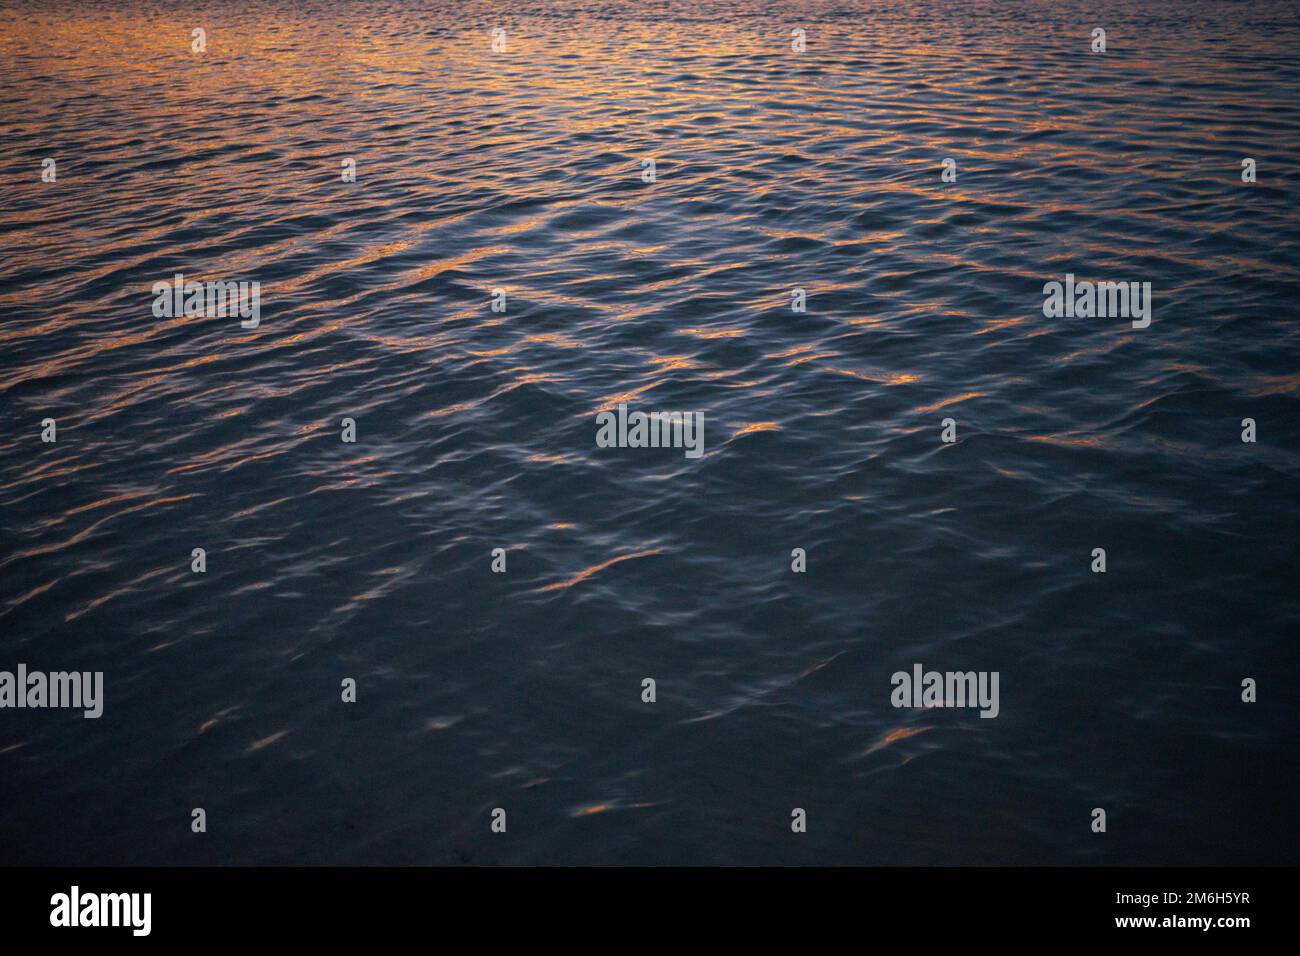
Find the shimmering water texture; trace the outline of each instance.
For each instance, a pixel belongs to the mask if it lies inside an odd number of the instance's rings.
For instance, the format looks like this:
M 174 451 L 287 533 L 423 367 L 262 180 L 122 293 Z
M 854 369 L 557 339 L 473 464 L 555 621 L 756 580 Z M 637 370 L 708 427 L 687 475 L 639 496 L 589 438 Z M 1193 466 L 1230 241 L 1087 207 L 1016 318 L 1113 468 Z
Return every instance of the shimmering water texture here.
M 547 3 L 0 3 L 0 668 L 104 671 L 105 715 L 0 710 L 0 861 L 12 863 L 779 864 L 1200 864 L 1297 862 L 1297 518 L 1300 7 L 1291 2 Z M 890 675 L 913 666 L 1000 673 L 1000 713 L 891 707 Z M 261 282 L 261 321 L 153 315 L 151 285 L 176 275 Z M 1152 283 L 1153 322 L 1043 316 L 1043 284 L 1065 277 Z M 704 451 L 596 447 L 596 413 L 628 408 L 704 413 Z M 191 833 L 192 808 L 207 810 L 208 833 Z M 1089 51 L 1094 27 L 1108 30 L 1105 55 Z M 494 807 L 508 811 L 507 833 L 489 831 Z M 207 573 L 190 572 L 193 548 L 207 549 Z M 791 833 L 793 808 L 807 810 L 808 833 Z M 792 28 L 807 30 L 807 52 L 790 52 Z M 1240 181 L 1244 157 L 1257 160 L 1258 183 Z M 1091 832 L 1093 807 L 1108 811 L 1107 833 Z M 192 28 L 206 29 L 207 52 L 190 52 Z M 1258 703 L 1240 701 L 1245 677 L 1258 681 Z

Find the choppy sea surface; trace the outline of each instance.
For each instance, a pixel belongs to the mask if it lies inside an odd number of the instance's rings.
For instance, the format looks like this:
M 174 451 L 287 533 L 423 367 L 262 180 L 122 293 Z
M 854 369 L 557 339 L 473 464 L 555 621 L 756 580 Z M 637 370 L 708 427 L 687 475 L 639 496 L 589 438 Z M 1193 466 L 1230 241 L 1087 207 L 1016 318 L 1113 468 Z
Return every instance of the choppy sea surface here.
M 0 862 L 79 864 L 1211 864 L 1296 862 L 1300 383 L 1300 4 L 1206 2 L 663 2 L 58 4 L 4 2 L 0 29 L 0 669 L 104 671 L 104 715 L 0 709 Z M 913 666 L 1000 673 L 1000 713 L 891 707 L 891 675 Z M 705 452 L 595 447 L 596 413 L 616 407 L 703 412 Z M 1043 316 L 1043 284 L 1063 277 L 1152 283 L 1153 322 Z M 217 317 L 155 317 L 151 286 L 174 276 L 261 282 L 261 325 Z M 790 832 L 794 807 L 808 811 L 807 834 Z M 194 807 L 206 809 L 208 833 L 190 832 Z M 507 834 L 488 829 L 496 807 L 508 811 Z M 1107 53 L 1090 52 L 1093 28 L 1107 30 Z

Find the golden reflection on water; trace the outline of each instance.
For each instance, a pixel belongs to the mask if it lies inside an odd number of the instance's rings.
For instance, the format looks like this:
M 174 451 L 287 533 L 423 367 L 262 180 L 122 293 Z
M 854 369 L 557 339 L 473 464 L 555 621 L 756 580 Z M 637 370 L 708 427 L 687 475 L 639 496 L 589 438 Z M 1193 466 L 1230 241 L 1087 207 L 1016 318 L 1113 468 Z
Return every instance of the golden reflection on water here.
M 932 730 L 933 727 L 927 726 L 923 727 L 900 727 L 886 733 L 865 752 L 864 756 L 884 749 L 899 741 L 907 739 Z
M 628 554 L 623 554 L 591 566 L 579 572 L 568 579 L 538 588 L 534 593 L 544 593 L 559 590 L 566 590 L 613 566 L 628 560 L 652 556 L 664 553 L 664 548 L 652 548 Z
M 71 6 L 0 23 L 0 53 L 21 82 L 23 68 L 96 91 L 63 111 L 68 123 L 104 126 L 105 106 L 125 112 L 116 141 L 96 150 L 95 159 L 114 164 L 154 157 L 171 165 L 95 179 L 96 205 L 127 209 L 149 200 L 173 211 L 110 232 L 50 227 L 42 208 L 17 209 L 10 260 L 20 268 L 56 255 L 79 267 L 78 279 L 93 288 L 120 272 L 157 271 L 150 249 L 184 230 L 230 221 L 233 239 L 206 253 L 179 248 L 176 269 L 201 278 L 279 267 L 273 293 L 283 301 L 311 300 L 317 309 L 305 321 L 231 330 L 200 355 L 171 356 L 126 383 L 111 383 L 89 421 L 125 410 L 179 372 L 228 361 L 235 342 L 299 348 L 344 334 L 382 348 L 388 356 L 427 353 L 431 365 L 467 356 L 511 380 L 489 394 L 422 411 L 425 420 L 462 416 L 523 385 L 571 383 L 573 375 L 538 369 L 532 349 L 594 350 L 583 328 L 507 336 L 511 316 L 488 315 L 480 303 L 444 305 L 415 333 L 367 326 L 356 314 L 387 296 L 431 299 L 448 277 L 539 306 L 606 316 L 611 324 L 663 318 L 675 334 L 703 343 L 758 342 L 763 361 L 744 367 L 647 343 L 640 358 L 654 373 L 600 398 L 588 415 L 636 402 L 679 381 L 721 382 L 728 390 L 768 389 L 773 368 L 807 368 L 889 387 L 945 382 L 929 370 L 858 366 L 838 341 L 786 331 L 775 349 L 759 316 L 791 282 L 763 277 L 773 288 L 727 293 L 739 310 L 712 321 L 687 320 L 659 302 L 688 282 L 706 288 L 727 282 L 736 266 L 684 248 L 645 214 L 643 232 L 616 229 L 627 209 L 646 214 L 640 191 L 586 192 L 563 183 L 574 167 L 592 163 L 593 178 L 629 175 L 634 157 L 661 149 L 661 182 L 677 203 L 706 204 L 722 181 L 749 175 L 755 195 L 831 196 L 820 212 L 832 221 L 845 203 L 859 202 L 861 223 L 849 236 L 820 222 L 756 222 L 743 255 L 779 265 L 787 248 L 821 247 L 874 264 L 867 275 L 821 277 L 817 296 L 857 292 L 869 280 L 883 313 L 838 316 L 841 326 L 863 335 L 936 319 L 968 324 L 973 337 L 1045 336 L 1032 302 L 991 318 L 941 298 L 914 302 L 914 269 L 887 263 L 886 255 L 922 230 L 944 230 L 953 207 L 972 220 L 929 245 L 925 268 L 994 272 L 969 249 L 995 240 L 1026 200 L 987 192 L 978 179 L 912 175 L 907 160 L 872 175 L 870 195 L 839 195 L 846 168 L 872 157 L 952 153 L 963 171 L 991 163 L 1115 173 L 1123 158 L 1060 140 L 1064 132 L 1096 134 L 1096 118 L 1076 110 L 1011 111 L 1002 88 L 983 89 L 979 71 L 946 72 L 943 98 L 913 87 L 968 55 L 957 38 L 898 15 L 820 24 L 807 79 L 771 54 L 773 39 L 764 25 L 698 21 L 670 36 L 655 19 L 620 19 L 616 34 L 593 39 L 589 23 L 522 18 L 510 31 L 507 54 L 493 55 L 485 28 L 447 11 L 424 11 L 404 29 L 377 28 L 364 17 L 321 18 L 309 11 L 233 6 L 208 12 L 206 53 L 192 53 L 188 26 L 150 7 Z M 71 374 L 115 352 L 164 345 L 189 332 L 188 317 L 105 328 L 29 365 L 0 370 L 0 388 Z M 583 272 L 562 282 L 520 281 L 519 242 L 546 239 L 556 219 L 570 216 L 564 242 L 581 244 Z M 51 340 L 120 301 L 92 296 L 82 310 L 0 327 L 0 343 Z M 643 276 L 636 301 L 581 291 L 628 279 L 615 265 L 631 258 L 672 261 L 668 276 Z M 237 445 L 193 454 L 166 473 L 239 467 L 276 453 Z M 1161 143 L 1122 112 L 1108 108 L 1109 134 L 1136 150 Z M 910 415 L 925 415 L 991 395 L 987 390 L 935 384 L 951 394 L 913 406 Z M 1087 205 L 1048 192 L 1035 194 L 1033 217 L 1089 216 Z M 338 156 L 354 154 L 373 200 L 357 209 L 362 191 L 336 188 Z M 1295 395 L 1300 375 L 1260 373 L 1248 386 L 1257 395 Z M 1123 342 L 1118 338 L 1045 356 L 1059 366 L 1101 358 Z M 430 256 L 430 239 L 463 226 L 489 239 Z M 1128 74 L 1159 76 L 1168 61 L 1137 49 L 1125 51 Z M 265 220 L 301 216 L 311 224 L 263 234 L 243 216 L 252 205 Z M 1123 77 L 1090 86 L 1099 104 L 1123 103 L 1132 94 Z M 1032 435 L 1031 441 L 1072 446 L 1104 446 L 1105 439 L 1059 432 Z M 1082 234 L 1070 248 L 1103 258 L 1113 252 L 1112 236 Z M 730 225 L 726 216 L 678 205 L 671 220 Z M 1205 115 L 1197 137 L 1211 144 L 1231 131 L 1226 121 Z M 909 198 L 927 201 L 907 221 L 876 213 Z M 502 334 L 467 345 L 452 332 L 463 323 Z M 1229 254 L 1224 262 L 1242 274 L 1269 268 L 1248 255 Z M 60 189 L 87 189 L 72 156 L 61 175 Z M 1170 362 L 1148 381 L 1179 371 L 1214 378 L 1214 370 Z M 318 380 L 350 370 L 350 361 L 323 362 L 310 373 Z M 954 143 L 944 124 L 960 121 L 981 134 Z M 446 204 L 447 191 L 484 195 L 468 208 Z M 1138 209 L 1130 218 L 1156 230 L 1164 213 Z M 6 291 L 0 307 L 29 306 L 28 293 Z M 766 419 L 741 426 L 735 436 L 781 427 Z M 875 61 L 849 69 L 841 60 L 866 50 Z M 1163 255 L 1189 268 L 1198 261 L 1173 247 Z M 528 462 L 559 465 L 567 456 L 538 452 Z M 741 67 L 751 61 L 771 83 L 753 83 Z M 1228 89 L 1218 96 L 1226 106 L 1253 106 Z M 292 394 L 253 382 L 250 395 Z M 357 225 L 375 225 L 366 241 L 356 242 Z M 910 66 L 902 73 L 879 64 L 890 58 Z M 773 157 L 801 161 L 774 170 Z M 1015 128 L 1019 142 L 993 134 Z M 498 362 L 527 355 L 529 365 Z
M 969 391 L 947 397 L 935 403 L 919 407 L 914 410 L 914 414 L 928 414 L 956 404 L 966 402 L 979 397 L 984 397 L 987 393 L 980 391 Z

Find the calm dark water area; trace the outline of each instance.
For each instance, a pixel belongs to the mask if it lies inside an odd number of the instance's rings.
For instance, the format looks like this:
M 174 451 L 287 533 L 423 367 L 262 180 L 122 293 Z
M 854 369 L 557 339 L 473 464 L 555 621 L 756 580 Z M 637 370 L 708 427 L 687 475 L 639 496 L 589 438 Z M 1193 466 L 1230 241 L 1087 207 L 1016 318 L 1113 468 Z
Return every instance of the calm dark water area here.
M 615 3 L 3 3 L 0 30 L 0 669 L 103 671 L 105 713 L 0 708 L 0 862 L 30 864 L 1296 864 L 1300 386 L 1300 4 L 1215 2 Z M 891 675 L 917 665 L 1000 674 L 1000 712 L 891 706 Z M 704 450 L 596 447 L 596 413 L 618 406 L 704 414 Z M 220 316 L 155 316 L 152 286 L 174 276 L 261 282 L 260 325 Z M 1065 278 L 1152 283 L 1150 327 L 1119 317 L 1045 317 L 1043 286 Z M 791 833 L 792 808 L 807 810 L 807 833 Z M 1107 53 L 1089 51 L 1094 27 L 1107 30 Z

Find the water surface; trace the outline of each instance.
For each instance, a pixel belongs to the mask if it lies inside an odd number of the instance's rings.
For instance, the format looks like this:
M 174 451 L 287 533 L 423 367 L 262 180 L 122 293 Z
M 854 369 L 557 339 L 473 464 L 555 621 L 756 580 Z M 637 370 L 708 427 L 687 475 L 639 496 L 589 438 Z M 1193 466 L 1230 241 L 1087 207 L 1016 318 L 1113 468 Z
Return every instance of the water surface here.
M 104 670 L 107 700 L 99 721 L 56 711 L 0 711 L 0 861 L 11 863 L 1223 864 L 1296 862 L 1297 530 L 1300 5 L 1214 2 L 392 3 L 46 4 L 3 0 L 0 20 L 0 668 Z M 916 664 L 1001 673 L 1001 715 L 892 709 L 889 677 Z M 1044 318 L 1042 284 L 1065 275 L 1153 283 L 1154 322 Z M 617 406 L 704 412 L 706 452 L 595 448 L 595 413 Z M 151 286 L 174 275 L 262 282 L 262 321 L 153 317 Z M 508 810 L 508 834 L 488 832 L 493 807 Z M 191 808 L 207 809 L 209 833 L 190 833 Z M 808 833 L 790 833 L 791 808 L 808 810 Z M 1259 681 L 1259 703 L 1240 702 L 1242 678 Z M 1104 837 L 1089 831 L 1094 806 L 1110 814 Z M 1241 158 L 1257 159 L 1259 182 L 1241 183 Z M 207 574 L 190 573 L 192 548 L 207 549 Z M 1109 34 L 1105 56 L 1088 51 L 1095 26 Z M 43 418 L 58 420 L 58 443 L 40 443 Z M 1107 574 L 1089 572 L 1093 548 L 1107 549 Z M 359 682 L 357 704 L 339 701 L 344 677 Z M 191 28 L 206 29 L 207 53 L 190 53 Z M 507 549 L 508 572 L 491 573 L 491 549 Z M 43 158 L 57 158 L 57 183 L 39 181 Z M 957 421 L 958 443 L 939 442 L 942 419 Z M 357 421 L 357 443 L 338 440 L 343 417 Z M 792 28 L 807 30 L 807 52 L 790 53 Z M 806 549 L 808 572 L 791 573 L 791 549 Z M 641 703 L 644 677 L 657 680 L 658 703 Z

